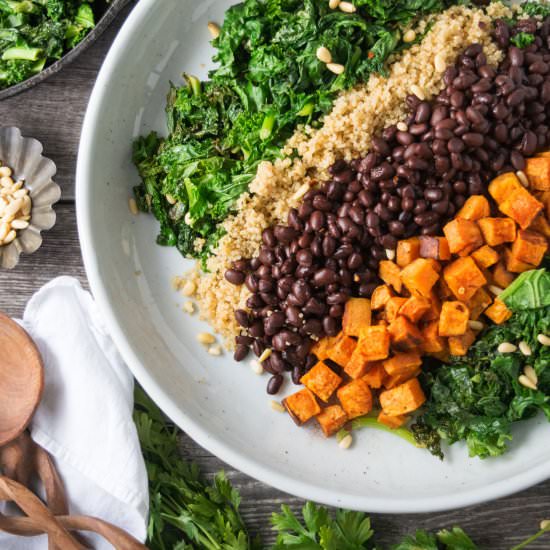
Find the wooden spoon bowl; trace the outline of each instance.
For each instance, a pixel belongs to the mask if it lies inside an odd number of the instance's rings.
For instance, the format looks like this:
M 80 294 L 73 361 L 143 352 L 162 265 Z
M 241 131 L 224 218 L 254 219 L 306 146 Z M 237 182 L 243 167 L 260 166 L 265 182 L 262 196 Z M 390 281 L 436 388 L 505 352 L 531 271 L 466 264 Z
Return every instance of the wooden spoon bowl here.
M 44 371 L 43 364 L 39 351 L 30 337 L 20 326 L 8 317 L 0 313 L 0 447 L 17 438 L 27 427 L 41 399 L 44 383 Z

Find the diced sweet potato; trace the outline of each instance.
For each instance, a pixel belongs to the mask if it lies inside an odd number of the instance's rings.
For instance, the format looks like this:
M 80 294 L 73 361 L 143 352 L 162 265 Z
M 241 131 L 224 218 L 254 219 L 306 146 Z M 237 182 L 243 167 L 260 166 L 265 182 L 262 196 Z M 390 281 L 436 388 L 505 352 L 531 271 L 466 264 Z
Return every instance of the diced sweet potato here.
M 507 218 L 501 218 L 487 217 L 477 221 L 484 239 L 489 246 L 496 246 L 508 242 L 513 242 L 516 236 L 516 226 L 514 220 Z
M 542 151 L 536 155 L 536 157 L 545 158 L 550 158 L 550 151 Z
M 371 367 L 368 371 L 362 378 L 370 387 L 374 389 L 378 389 L 382 387 L 384 379 L 387 375 L 385 370 L 381 361 L 376 361 L 378 362 L 371 363 Z
M 404 415 L 393 416 L 389 416 L 381 410 L 377 418 L 378 422 L 392 429 L 396 429 L 401 427 L 408 421 L 408 417 Z
M 451 253 L 456 254 L 466 251 L 468 253 L 483 245 L 484 243 L 480 230 L 476 222 L 461 218 L 455 218 L 444 226 L 443 231 L 448 242 L 449 248 Z
M 300 379 L 300 382 L 310 390 L 318 397 L 324 401 L 327 402 L 336 389 L 339 387 L 342 382 L 342 378 L 338 375 L 329 367 L 320 361 Z
M 530 188 L 543 191 L 550 190 L 550 158 L 540 157 L 526 159 L 526 163 L 525 172 L 529 180 Z
M 513 255 L 511 250 L 507 249 L 504 252 L 505 262 L 506 268 L 509 272 L 516 273 L 522 273 L 529 270 L 534 269 L 535 266 L 521 261 L 519 260 Z
M 410 296 L 399 309 L 399 314 L 403 315 L 409 319 L 413 323 L 418 323 L 423 316 L 430 310 L 431 306 L 430 300 L 421 296 Z
M 326 353 L 327 357 L 336 363 L 340 366 L 344 366 L 350 359 L 357 345 L 357 341 L 350 337 L 341 333 L 341 337 L 336 340 L 331 347 L 327 347 Z
M 370 326 L 362 332 L 357 345 L 361 353 L 363 354 L 367 361 L 375 361 L 387 358 L 389 354 L 390 341 L 390 337 L 387 326 L 382 325 Z
M 434 291 L 431 291 L 429 299 L 430 305 L 430 309 L 423 315 L 422 321 L 425 322 L 431 321 L 439 318 L 441 310 L 441 301 L 437 295 Z
M 446 237 L 434 236 L 426 236 L 420 236 L 420 257 L 433 259 L 443 261 L 449 260 L 451 256 L 448 243 Z
M 502 301 L 497 298 L 491 306 L 485 310 L 484 314 L 496 324 L 501 324 L 508 320 L 512 315 L 512 313 Z
M 387 302 L 394 294 L 389 285 L 383 284 L 385 285 L 380 285 L 375 288 L 371 297 L 371 306 L 372 310 L 377 310 L 385 308 Z
M 420 242 L 418 237 L 411 237 L 411 238 L 399 241 L 397 245 L 396 256 L 396 262 L 398 266 L 402 268 L 408 265 L 418 258 L 420 257 Z
M 550 219 L 550 191 L 544 191 L 546 192 L 541 192 L 537 193 L 537 198 L 542 202 L 544 206 L 545 212 L 547 218 Z
M 516 175 L 512 172 L 507 172 L 496 177 L 489 185 L 489 192 L 496 202 L 500 204 L 510 196 L 513 191 L 523 188 Z
M 388 326 L 388 331 L 391 336 L 391 342 L 393 349 L 404 352 L 413 350 L 421 345 L 423 341 L 422 336 L 418 328 L 405 317 L 399 314 L 394 321 Z
M 342 322 L 342 328 L 345 335 L 358 337 L 361 330 L 371 325 L 371 304 L 369 299 L 365 298 L 350 298 L 346 303 L 345 310 Z
M 527 229 L 536 217 L 542 210 L 544 205 L 528 192 L 525 188 L 521 187 L 513 192 L 505 201 L 499 204 L 500 211 L 511 218 L 519 224 L 522 229 Z
M 452 336 L 448 338 L 449 350 L 450 354 L 456 356 L 464 356 L 467 352 L 470 347 L 474 342 L 476 337 L 475 333 L 469 329 L 462 335 L 458 336 Z
M 350 359 L 344 366 L 344 370 L 347 375 L 354 379 L 359 378 L 366 374 L 371 367 L 372 363 L 369 362 L 362 353 L 359 346 L 357 346 L 352 355 Z
M 339 405 L 332 405 L 323 409 L 322 412 L 315 417 L 319 424 L 325 436 L 330 437 L 340 430 L 348 420 L 347 414 L 345 412 Z
M 384 384 L 383 384 L 386 389 L 391 389 L 404 383 L 412 378 L 418 377 L 422 369 L 418 368 L 415 371 L 401 374 L 393 375 L 394 376 L 387 375 L 384 380 Z
M 493 301 L 491 296 L 486 292 L 484 288 L 480 288 L 472 297 L 467 303 L 468 307 L 470 311 L 470 320 L 477 320 L 480 316 L 485 310 Z
M 468 326 L 468 322 L 470 313 L 469 308 L 463 303 L 459 301 L 447 301 L 442 304 L 442 309 L 439 324 L 439 336 L 459 336 L 465 333 Z
M 485 277 L 474 261 L 471 257 L 459 258 L 444 268 L 444 279 L 456 298 L 464 302 L 470 300 L 477 290 L 485 285 L 487 281 Z
M 385 314 L 386 320 L 390 323 L 394 320 L 403 304 L 407 301 L 407 298 L 399 297 L 392 297 L 387 303 L 385 309 Z
M 490 208 L 489 203 L 485 197 L 481 195 L 475 195 L 469 197 L 456 215 L 456 217 L 474 221 L 490 215 Z
M 344 335 L 341 331 L 338 335 L 331 337 L 325 337 L 316 342 L 310 351 L 317 357 L 317 359 L 321 361 L 328 358 L 328 350 L 333 349 L 344 336 Z
M 309 389 L 305 388 L 285 398 L 282 402 L 283 404 L 294 421 L 299 425 L 303 424 L 314 416 L 318 415 L 322 411 L 313 393 Z
M 536 266 L 540 264 L 548 248 L 548 244 L 545 237 L 533 231 L 525 230 L 520 230 L 512 246 L 511 252 L 513 257 L 519 261 Z
M 406 353 L 398 353 L 383 362 L 384 368 L 389 375 L 392 376 L 404 374 L 411 374 L 417 371 L 422 364 L 422 360 L 418 352 L 410 352 Z
M 550 224 L 545 214 L 546 213 L 541 213 L 534 219 L 532 223 L 529 227 L 529 231 L 530 230 L 537 232 L 544 236 L 548 239 L 550 239 Z
M 499 261 L 494 267 L 492 271 L 492 279 L 494 284 L 499 287 L 505 289 L 512 283 L 516 276 L 515 274 L 507 270 L 503 261 Z
M 429 260 L 421 258 L 418 258 L 410 264 L 402 269 L 401 274 L 401 278 L 404 284 L 411 294 L 416 295 L 420 295 L 428 298 L 432 289 L 439 277 L 439 275 L 437 271 Z
M 379 275 L 382 280 L 387 284 L 393 287 L 393 288 L 397 293 L 401 293 L 402 283 L 400 275 L 401 269 L 393 261 L 387 260 L 382 260 L 379 265 Z
M 439 320 L 433 320 L 424 327 L 421 332 L 423 339 L 421 347 L 422 351 L 430 354 L 439 353 L 445 350 L 445 340 L 439 336 L 438 328 L 439 324 Z
M 470 254 L 480 268 L 485 269 L 497 263 L 499 259 L 499 255 L 497 251 L 486 244 Z
M 441 277 L 437 283 L 435 288 L 435 292 L 437 296 L 443 299 L 449 298 L 453 296 L 453 294 L 451 290 L 447 284 L 444 278 Z
M 341 387 L 337 392 L 337 397 L 341 404 L 349 419 L 352 419 L 367 414 L 372 410 L 373 404 L 373 399 L 371 390 L 367 382 L 362 378 L 353 381 Z
M 380 395 L 380 403 L 385 414 L 392 416 L 397 416 L 406 414 L 415 411 L 424 404 L 426 398 L 424 393 L 417 378 L 413 378 L 405 383 L 390 390 L 383 391 Z

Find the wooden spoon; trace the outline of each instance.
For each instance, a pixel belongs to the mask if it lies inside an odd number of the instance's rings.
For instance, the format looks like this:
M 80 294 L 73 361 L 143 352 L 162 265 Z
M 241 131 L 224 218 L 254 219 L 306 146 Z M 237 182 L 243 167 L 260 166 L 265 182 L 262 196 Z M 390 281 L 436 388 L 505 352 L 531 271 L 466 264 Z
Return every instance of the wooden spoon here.
M 37 408 L 42 395 L 44 384 L 44 369 L 41 357 L 39 352 L 29 335 L 16 323 L 0 312 L 0 447 L 16 439 L 25 430 Z

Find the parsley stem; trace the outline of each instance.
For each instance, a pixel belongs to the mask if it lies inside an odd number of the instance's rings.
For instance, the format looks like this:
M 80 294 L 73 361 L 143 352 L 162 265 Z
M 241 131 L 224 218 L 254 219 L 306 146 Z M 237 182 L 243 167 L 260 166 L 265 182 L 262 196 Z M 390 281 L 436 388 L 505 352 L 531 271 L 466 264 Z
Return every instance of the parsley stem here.
M 541 530 L 518 545 L 512 548 L 511 550 L 520 550 L 526 547 L 538 539 L 545 534 L 550 532 L 550 526 Z

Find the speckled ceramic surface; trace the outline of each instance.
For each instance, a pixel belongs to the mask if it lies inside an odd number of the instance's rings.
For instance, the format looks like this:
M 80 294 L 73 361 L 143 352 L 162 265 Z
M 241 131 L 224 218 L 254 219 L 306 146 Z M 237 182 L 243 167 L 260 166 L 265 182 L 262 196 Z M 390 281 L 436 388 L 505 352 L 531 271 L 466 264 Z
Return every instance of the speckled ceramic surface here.
M 56 171 L 56 166 L 51 160 L 42 156 L 43 148 L 40 142 L 35 139 L 23 137 L 19 129 L 12 127 L 0 128 L 0 161 L 12 169 L 14 181 L 23 180 L 29 192 L 32 202 L 31 218 L 28 227 L 23 230 L 18 230 L 16 239 L 9 244 L 0 247 L 0 268 L 12 269 L 17 265 L 21 253 L 30 254 L 36 251 L 40 247 L 42 240 L 41 232 L 50 229 L 55 224 L 56 216 L 52 206 L 60 199 L 61 191 L 58 185 L 53 181 Z

